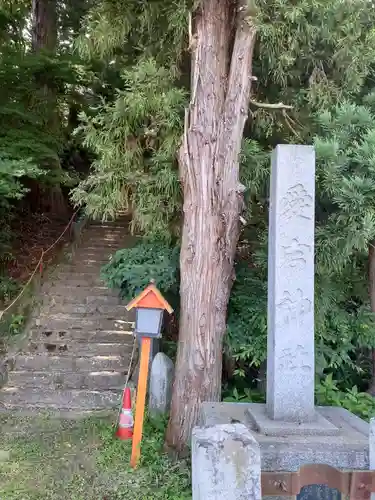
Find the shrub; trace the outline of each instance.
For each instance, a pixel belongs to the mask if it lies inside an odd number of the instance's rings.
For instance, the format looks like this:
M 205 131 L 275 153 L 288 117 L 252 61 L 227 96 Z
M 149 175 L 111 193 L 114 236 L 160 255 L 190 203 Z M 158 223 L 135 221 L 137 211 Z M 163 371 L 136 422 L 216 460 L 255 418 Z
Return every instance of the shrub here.
M 330 374 L 316 386 L 315 396 L 317 405 L 343 407 L 367 421 L 371 418 L 375 416 L 375 398 L 365 392 L 359 392 L 357 386 L 343 391 L 339 389 L 337 381 L 334 380 L 331 374 Z
M 178 305 L 179 283 L 179 247 L 171 247 L 166 244 L 158 242 L 154 242 L 140 241 L 137 245 L 131 248 L 123 249 L 116 252 L 109 263 L 102 268 L 102 275 L 109 287 L 119 289 L 121 297 L 128 300 L 134 297 L 139 293 L 149 284 L 152 278 L 161 292 L 174 308 Z

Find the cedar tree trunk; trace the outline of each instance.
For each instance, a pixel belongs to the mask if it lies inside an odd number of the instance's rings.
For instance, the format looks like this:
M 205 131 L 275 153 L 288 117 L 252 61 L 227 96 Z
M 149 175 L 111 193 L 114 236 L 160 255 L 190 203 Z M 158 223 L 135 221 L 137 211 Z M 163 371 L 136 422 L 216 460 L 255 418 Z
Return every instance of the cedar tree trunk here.
M 219 401 L 221 397 L 222 345 L 226 326 L 227 305 L 234 277 L 234 258 L 239 235 L 239 219 L 243 206 L 243 187 L 239 182 L 239 156 L 245 122 L 247 118 L 252 76 L 252 57 L 256 32 L 247 0 L 202 0 L 193 15 L 191 43 L 192 57 L 192 76 L 190 106 L 186 111 L 184 136 L 179 159 L 181 180 L 184 198 L 184 219 L 180 260 L 181 268 L 181 312 L 176 370 L 166 445 L 181 453 L 189 442 L 193 426 L 197 423 L 201 401 Z
M 42 51 L 53 56 L 56 52 L 57 44 L 57 21 L 56 0 L 32 0 L 32 50 L 37 53 Z M 40 85 L 41 94 L 48 116 L 47 126 L 52 135 L 61 135 L 60 122 L 56 91 L 50 83 L 47 75 L 38 75 L 38 82 Z M 67 214 L 67 204 L 63 195 L 60 184 L 57 184 L 44 190 L 43 199 L 42 204 L 46 211 L 65 217 Z M 55 171 L 58 177 L 61 165 L 55 162 L 47 165 L 46 167 Z

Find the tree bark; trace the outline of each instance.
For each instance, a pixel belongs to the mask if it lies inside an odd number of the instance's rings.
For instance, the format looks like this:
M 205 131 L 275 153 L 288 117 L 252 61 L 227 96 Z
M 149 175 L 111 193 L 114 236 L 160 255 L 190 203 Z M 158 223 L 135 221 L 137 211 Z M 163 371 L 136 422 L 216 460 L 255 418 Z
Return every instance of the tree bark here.
M 369 263 L 369 292 L 371 312 L 375 314 L 375 240 L 370 242 L 369 247 L 368 259 Z M 372 395 L 375 395 L 375 351 L 374 347 L 371 351 L 372 375 L 370 384 L 369 391 Z
M 192 49 L 192 83 L 190 105 L 186 111 L 184 136 L 179 159 L 184 198 L 184 220 L 180 260 L 181 270 L 181 312 L 176 371 L 171 408 L 171 413 L 166 440 L 167 445 L 181 453 L 190 440 L 192 428 L 197 423 L 201 402 L 221 400 L 222 344 L 226 326 L 227 307 L 234 276 L 234 258 L 239 235 L 239 217 L 243 206 L 242 187 L 239 183 L 239 156 L 245 122 L 247 118 L 252 77 L 252 57 L 256 33 L 246 0 L 235 2 L 231 0 L 202 0 L 199 8 L 194 14 L 194 34 L 190 44 Z
M 36 53 L 43 51 L 52 55 L 56 54 L 57 44 L 57 21 L 56 0 L 32 0 L 32 50 Z M 39 79 L 42 99 L 47 116 L 47 127 L 53 135 L 57 136 L 61 135 L 60 124 L 60 118 L 58 113 L 57 98 L 56 92 L 41 76 Z M 56 184 L 43 190 L 43 206 L 48 207 L 46 211 L 57 215 L 65 219 L 68 214 L 68 208 L 60 184 Z M 47 166 L 51 170 L 57 171 L 62 170 L 60 163 L 52 163 Z
M 45 50 L 53 53 L 56 49 L 57 41 L 57 23 L 56 0 L 32 0 L 32 7 L 33 25 L 32 30 L 32 47 L 35 52 L 42 50 Z

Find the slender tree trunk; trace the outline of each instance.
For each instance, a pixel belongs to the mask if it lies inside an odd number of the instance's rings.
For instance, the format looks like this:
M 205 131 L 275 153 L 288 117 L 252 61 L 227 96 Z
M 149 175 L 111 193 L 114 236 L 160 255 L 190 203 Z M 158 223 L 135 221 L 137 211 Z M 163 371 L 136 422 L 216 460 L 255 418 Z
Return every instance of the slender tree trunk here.
M 239 217 L 243 206 L 242 187 L 239 182 L 239 156 L 244 126 L 247 117 L 252 75 L 252 56 L 256 33 L 246 0 L 235 2 L 231 0 L 201 0 L 199 9 L 194 14 L 194 33 L 191 41 L 192 55 L 192 82 L 190 106 L 186 112 L 184 138 L 180 153 L 180 172 L 184 198 L 184 220 L 180 261 L 181 267 L 181 313 L 176 372 L 172 400 L 170 421 L 167 433 L 167 445 L 181 452 L 189 442 L 193 426 L 197 423 L 201 402 L 221 400 L 222 342 L 226 327 L 227 306 L 234 277 L 234 259 L 239 233 Z
M 369 252 L 368 256 L 369 264 L 369 289 L 370 305 L 372 313 L 375 313 L 375 239 L 369 243 Z M 375 395 L 375 349 L 373 348 L 371 352 L 372 372 L 372 376 L 369 391 L 372 395 Z
M 57 41 L 57 23 L 56 4 L 56 0 L 33 0 L 32 3 L 33 29 L 32 27 L 32 47 L 35 52 L 42 50 L 45 50 L 53 53 L 56 49 Z
M 32 31 L 32 50 L 37 53 L 42 51 L 54 55 L 57 48 L 57 21 L 56 0 L 32 0 L 32 16 L 33 20 Z M 58 103 L 55 89 L 48 85 L 41 76 L 40 83 L 41 94 L 48 117 L 47 126 L 53 135 L 61 135 L 60 118 L 58 112 Z M 42 206 L 46 207 L 46 211 L 65 217 L 67 214 L 67 204 L 62 191 L 60 184 L 57 184 L 44 190 Z M 62 166 L 58 163 L 52 163 L 47 166 L 51 170 L 60 171 Z

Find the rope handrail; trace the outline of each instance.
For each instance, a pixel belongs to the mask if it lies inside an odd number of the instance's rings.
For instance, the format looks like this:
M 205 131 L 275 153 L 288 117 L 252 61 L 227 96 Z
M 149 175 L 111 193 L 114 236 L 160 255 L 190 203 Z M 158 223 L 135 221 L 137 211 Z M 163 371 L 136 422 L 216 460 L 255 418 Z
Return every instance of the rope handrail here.
M 26 283 L 20 292 L 17 296 L 4 310 L 0 311 L 0 321 L 1 321 L 5 313 L 13 307 L 21 297 L 31 282 L 35 275 L 38 270 L 42 271 L 43 259 L 45 255 L 53 249 L 58 242 L 59 242 L 70 227 L 73 221 L 79 210 L 76 210 L 73 214 L 64 230 L 56 240 L 48 247 L 46 251 L 41 250 L 43 251 L 31 275 Z

